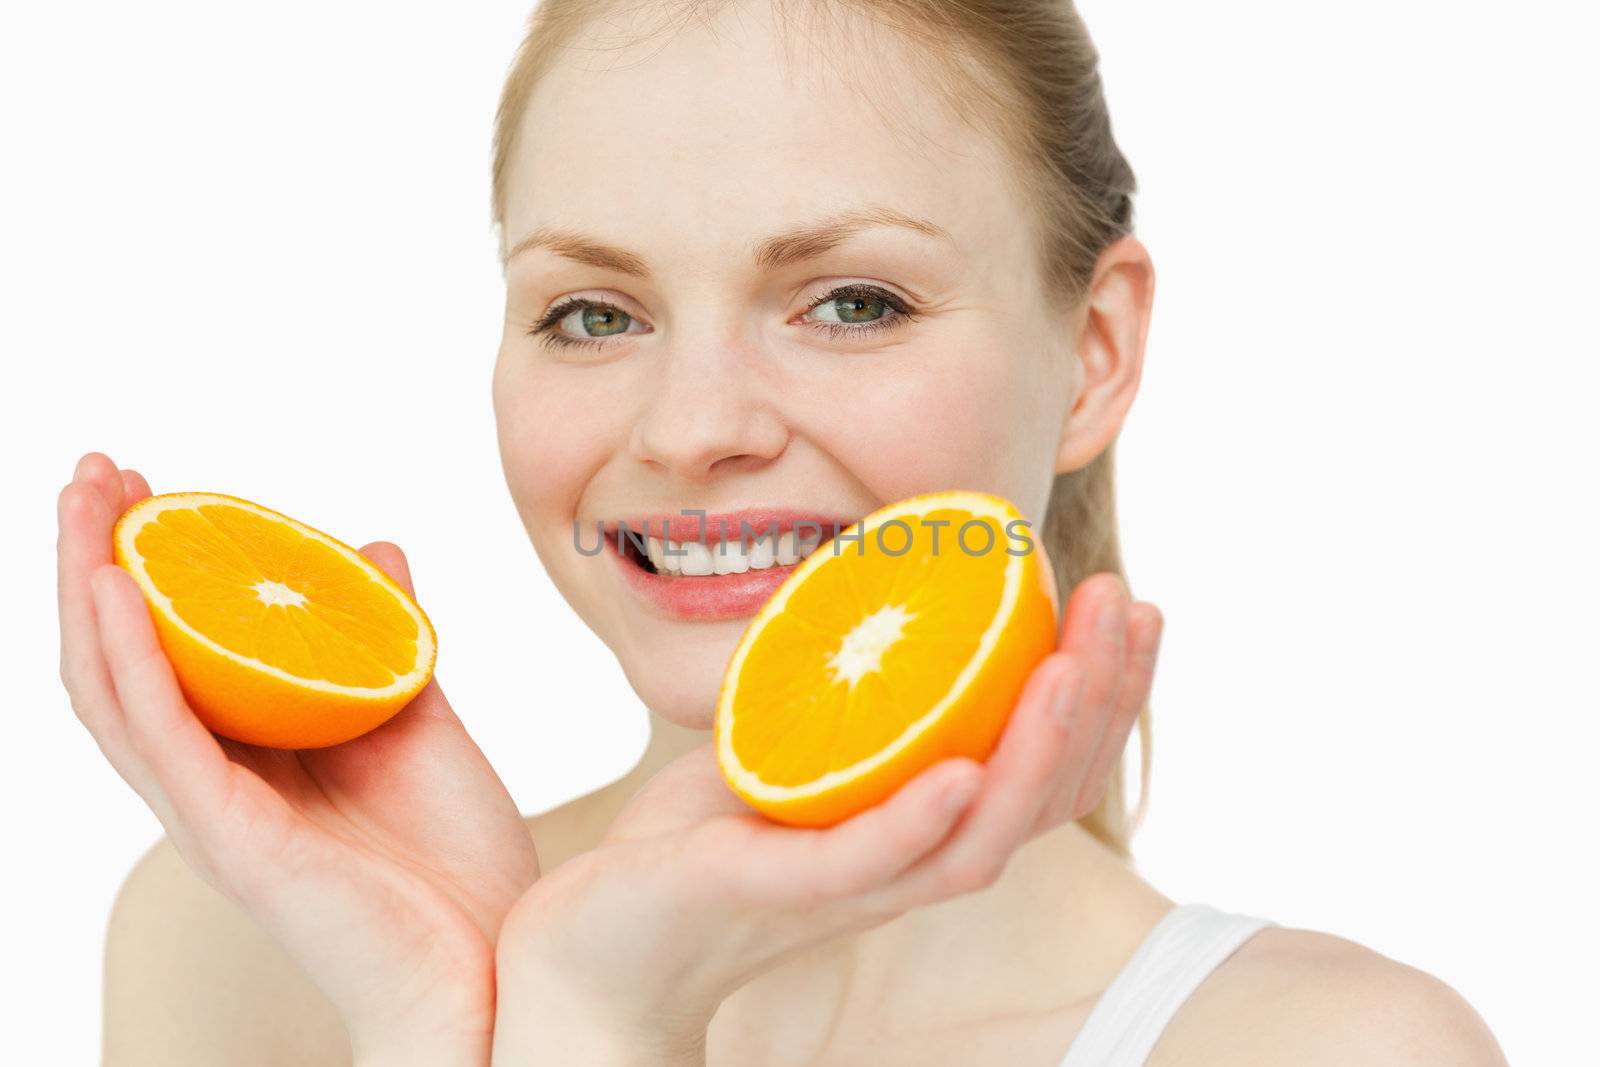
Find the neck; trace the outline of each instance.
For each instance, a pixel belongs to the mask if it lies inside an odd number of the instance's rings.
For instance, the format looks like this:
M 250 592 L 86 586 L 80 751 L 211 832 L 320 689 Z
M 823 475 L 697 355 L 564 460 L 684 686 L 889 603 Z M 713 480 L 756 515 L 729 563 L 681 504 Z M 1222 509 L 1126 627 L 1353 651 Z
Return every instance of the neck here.
M 710 741 L 712 737 L 711 731 L 694 729 L 671 722 L 652 710 L 649 714 L 650 735 L 645 750 L 640 759 L 618 785 L 626 787 L 626 792 L 629 797 L 654 774 L 691 750 Z
M 650 735 L 642 756 L 624 776 L 585 796 L 580 804 L 569 806 L 552 821 L 548 815 L 539 835 L 541 863 L 546 872 L 572 855 L 591 848 L 602 839 L 615 817 L 646 782 L 661 769 L 692 749 L 711 740 L 711 732 L 681 726 L 649 711 Z

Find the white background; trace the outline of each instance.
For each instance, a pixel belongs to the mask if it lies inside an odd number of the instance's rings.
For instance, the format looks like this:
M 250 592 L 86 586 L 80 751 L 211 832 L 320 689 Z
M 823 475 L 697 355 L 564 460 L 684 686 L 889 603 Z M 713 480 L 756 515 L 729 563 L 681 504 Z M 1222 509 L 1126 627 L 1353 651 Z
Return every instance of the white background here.
M 1139 224 L 1160 276 L 1145 385 L 1122 442 L 1120 501 L 1134 587 L 1169 616 L 1156 702 L 1152 814 L 1135 844 L 1140 868 L 1164 893 L 1343 935 L 1442 977 L 1488 1019 L 1513 1063 L 1570 1062 L 1592 1050 L 1597 938 L 1594 832 L 1596 541 L 1596 210 L 1594 33 L 1575 4 L 1094 0 L 1082 6 L 1100 48 L 1116 130 L 1140 177 Z M 420 597 L 442 634 L 440 680 L 526 812 L 548 808 L 623 773 L 645 743 L 643 713 L 610 656 L 552 591 L 525 540 L 500 477 L 488 395 L 502 301 L 487 206 L 491 112 L 528 5 L 521 0 L 446 5 L 292 2 L 270 5 L 157 2 L 9 5 L 0 23 L 4 164 L 0 171 L 0 326 L 5 586 L 0 634 L 13 695 L 5 774 L 4 1002 L 31 1007 L 4 1036 L 15 1062 L 88 1063 L 96 1056 L 103 926 L 120 880 L 161 829 L 74 719 L 55 673 L 54 499 L 80 453 L 96 448 L 147 473 L 157 491 L 220 489 L 285 510 L 354 543 L 391 538 L 409 550 Z

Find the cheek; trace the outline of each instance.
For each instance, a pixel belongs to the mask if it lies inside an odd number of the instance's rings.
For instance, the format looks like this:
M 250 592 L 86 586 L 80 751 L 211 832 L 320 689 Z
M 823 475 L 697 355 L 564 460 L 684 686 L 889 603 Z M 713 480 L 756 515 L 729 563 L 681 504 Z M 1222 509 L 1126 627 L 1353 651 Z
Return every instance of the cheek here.
M 1047 438 L 1048 423 L 1040 417 L 1049 402 L 1038 382 L 1017 357 L 974 349 L 965 356 L 925 353 L 918 367 L 909 362 L 870 387 L 859 389 L 833 418 L 830 433 L 839 459 L 878 497 L 885 502 L 936 489 L 967 488 L 1000 493 L 1026 506 L 1049 469 L 1053 448 Z
M 563 368 L 543 368 L 519 365 L 516 359 L 502 358 L 495 371 L 493 397 L 499 447 L 509 490 L 526 524 L 569 521 L 585 485 L 608 455 L 613 434 L 607 423 L 606 405 L 575 394 L 574 383 L 560 373 Z

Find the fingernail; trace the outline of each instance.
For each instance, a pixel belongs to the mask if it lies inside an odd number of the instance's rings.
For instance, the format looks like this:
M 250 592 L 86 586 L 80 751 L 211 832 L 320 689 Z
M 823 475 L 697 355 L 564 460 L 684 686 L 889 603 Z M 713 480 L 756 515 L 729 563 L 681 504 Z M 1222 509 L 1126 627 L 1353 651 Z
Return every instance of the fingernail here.
M 1067 670 L 1057 680 L 1050 704 L 1051 715 L 1062 726 L 1067 726 L 1070 720 L 1077 691 L 1076 671 Z

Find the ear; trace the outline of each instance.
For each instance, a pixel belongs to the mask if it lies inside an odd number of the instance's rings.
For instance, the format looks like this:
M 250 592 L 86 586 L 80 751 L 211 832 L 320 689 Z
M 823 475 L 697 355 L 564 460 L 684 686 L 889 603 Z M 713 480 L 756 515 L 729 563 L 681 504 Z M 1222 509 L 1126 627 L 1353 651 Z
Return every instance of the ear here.
M 1064 422 L 1055 468 L 1059 474 L 1084 468 L 1109 446 L 1121 429 L 1139 386 L 1154 292 L 1154 267 L 1147 249 L 1135 237 L 1125 235 L 1101 252 L 1086 296 L 1075 348 L 1078 356 L 1071 406 Z

